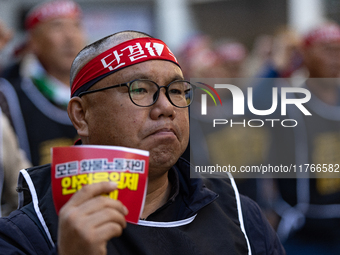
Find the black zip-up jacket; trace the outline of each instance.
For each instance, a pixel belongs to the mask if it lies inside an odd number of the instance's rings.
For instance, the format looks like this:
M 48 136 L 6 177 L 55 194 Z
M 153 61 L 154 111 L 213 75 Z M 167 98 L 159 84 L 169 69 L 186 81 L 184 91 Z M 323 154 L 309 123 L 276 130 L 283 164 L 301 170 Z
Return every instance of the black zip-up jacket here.
M 193 254 L 197 255 L 204 254 L 286 254 L 276 234 L 263 215 L 256 203 L 246 197 L 239 195 L 233 178 L 217 179 L 200 179 L 190 178 L 188 162 L 181 159 L 169 170 L 169 179 L 172 184 L 172 190 L 168 202 L 152 214 L 145 220 L 140 220 L 139 225 L 129 224 L 120 237 L 111 239 L 107 244 L 108 254 Z M 11 213 L 10 217 L 0 218 L 0 254 L 57 254 L 57 238 L 58 218 L 54 208 L 50 182 L 50 164 L 21 171 L 18 188 L 21 208 Z

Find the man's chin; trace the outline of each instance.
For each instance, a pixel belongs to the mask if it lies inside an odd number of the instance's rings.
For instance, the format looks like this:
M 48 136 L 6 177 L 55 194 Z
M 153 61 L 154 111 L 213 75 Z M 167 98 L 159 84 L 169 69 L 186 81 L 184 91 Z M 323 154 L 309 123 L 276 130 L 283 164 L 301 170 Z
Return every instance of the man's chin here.
M 167 149 L 159 150 L 150 150 L 150 158 L 149 165 L 150 163 L 150 168 L 165 168 L 169 169 L 176 163 L 178 159 L 181 156 L 180 151 L 182 150 L 169 150 L 169 148 L 165 148 Z

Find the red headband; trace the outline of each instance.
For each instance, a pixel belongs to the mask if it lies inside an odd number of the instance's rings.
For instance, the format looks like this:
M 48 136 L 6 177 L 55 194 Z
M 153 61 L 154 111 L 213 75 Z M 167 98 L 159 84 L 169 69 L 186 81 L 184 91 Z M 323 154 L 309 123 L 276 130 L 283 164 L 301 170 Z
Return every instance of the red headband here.
M 41 22 L 46 21 L 50 19 L 62 17 L 80 17 L 81 13 L 80 7 L 74 2 L 69 0 L 53 1 L 45 2 L 37 6 L 29 12 L 25 20 L 25 27 L 27 30 L 31 29 L 36 25 Z
M 165 60 L 173 62 L 179 66 L 177 60 L 165 43 L 158 39 L 145 37 L 141 38 L 133 39 L 122 43 L 107 50 L 91 60 L 79 71 L 74 80 L 71 87 L 71 96 L 77 96 L 79 93 L 87 90 L 97 82 L 107 76 L 126 67 L 149 60 Z
M 311 45 L 315 43 L 316 42 L 325 42 L 340 41 L 340 28 L 338 25 L 334 24 L 326 24 L 310 32 L 305 36 L 304 41 L 304 46 L 306 47 Z

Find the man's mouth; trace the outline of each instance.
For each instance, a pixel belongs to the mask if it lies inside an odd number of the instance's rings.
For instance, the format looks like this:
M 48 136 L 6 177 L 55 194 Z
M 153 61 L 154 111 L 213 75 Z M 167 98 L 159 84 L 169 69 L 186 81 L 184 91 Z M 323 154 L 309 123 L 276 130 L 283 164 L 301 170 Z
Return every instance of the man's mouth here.
M 167 128 L 163 128 L 161 129 L 160 129 L 154 132 L 153 134 L 173 134 L 175 135 L 174 131 L 171 129 Z
M 176 133 L 175 133 L 174 129 L 170 128 L 160 128 L 156 130 L 149 135 L 152 136 L 156 136 L 173 137 L 177 137 Z

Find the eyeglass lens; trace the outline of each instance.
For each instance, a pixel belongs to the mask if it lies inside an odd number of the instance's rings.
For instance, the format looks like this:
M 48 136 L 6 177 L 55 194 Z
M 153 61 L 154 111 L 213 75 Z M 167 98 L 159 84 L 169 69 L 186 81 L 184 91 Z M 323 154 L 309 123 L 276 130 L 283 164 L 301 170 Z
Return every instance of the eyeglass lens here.
M 159 93 L 159 88 L 154 82 L 147 80 L 135 80 L 130 84 L 130 88 L 129 92 L 131 98 L 134 103 L 140 106 L 148 106 L 152 105 L 155 101 L 157 97 L 157 93 Z M 172 83 L 167 87 L 167 92 L 171 103 L 178 107 L 187 107 L 191 102 L 193 98 L 193 89 L 190 83 L 183 81 L 176 81 Z

